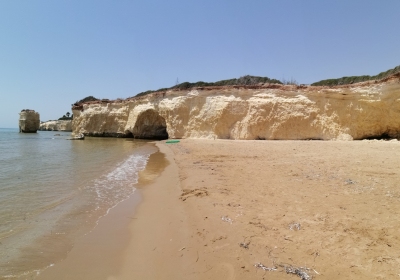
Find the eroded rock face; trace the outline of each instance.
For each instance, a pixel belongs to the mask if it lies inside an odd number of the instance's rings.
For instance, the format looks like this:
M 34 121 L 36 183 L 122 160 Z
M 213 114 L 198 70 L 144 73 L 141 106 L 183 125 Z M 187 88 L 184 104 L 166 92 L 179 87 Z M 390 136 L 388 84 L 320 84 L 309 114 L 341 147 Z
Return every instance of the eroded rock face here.
M 72 123 L 73 135 L 79 134 L 81 133 L 89 136 L 112 137 L 131 137 L 132 133 L 128 130 L 125 130 L 131 108 L 129 104 L 125 103 L 106 103 L 104 104 L 98 104 L 99 106 L 85 106 L 86 109 L 82 111 L 78 110 L 73 110 L 73 112 L 77 112 L 78 116 L 74 116 Z
M 40 117 L 39 113 L 35 112 L 34 110 L 24 109 L 18 114 L 20 114 L 19 123 L 19 131 L 25 133 L 36 133 L 39 128 L 40 121 Z
M 38 130 L 43 131 L 62 131 L 71 132 L 72 130 L 72 120 L 58 120 L 54 121 L 41 122 Z
M 265 85 L 256 87 L 241 87 L 201 88 L 184 91 L 170 91 L 165 94 L 156 94 L 110 103 L 85 104 L 78 110 L 73 108 L 74 119 L 72 124 L 74 133 L 83 133 L 87 135 L 98 135 L 131 136 L 139 138 L 195 138 L 226 139 L 291 139 L 350 140 L 386 136 L 396 138 L 400 137 L 400 79 L 398 75 L 384 81 L 332 87 Z

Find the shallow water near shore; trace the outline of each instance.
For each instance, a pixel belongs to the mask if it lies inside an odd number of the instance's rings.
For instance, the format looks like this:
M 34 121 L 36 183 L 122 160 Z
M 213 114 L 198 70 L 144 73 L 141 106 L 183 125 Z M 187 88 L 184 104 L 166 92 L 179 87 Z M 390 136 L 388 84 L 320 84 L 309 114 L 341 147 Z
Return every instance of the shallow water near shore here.
M 134 234 L 131 230 L 132 223 L 136 223 L 139 220 L 149 221 L 154 214 L 152 210 L 145 211 L 147 216 L 139 215 L 140 209 L 147 202 L 143 195 L 155 182 L 169 164 L 164 153 L 158 151 L 151 154 L 149 158 L 145 169 L 139 172 L 139 177 L 138 182 L 135 186 L 137 189 L 134 194 L 110 210 L 108 214 L 100 218 L 96 227 L 87 234 L 77 239 L 72 249 L 64 259 L 40 273 L 36 279 L 39 280 L 51 280 L 55 279 L 64 280 L 72 279 L 77 280 L 122 279 L 137 279 L 130 277 L 121 277 L 121 272 L 125 262 L 132 253 L 136 255 L 144 256 L 146 253 L 136 248 L 133 249 L 129 246 L 133 240 L 138 240 L 138 233 Z M 160 203 L 164 208 L 168 195 L 165 195 L 166 184 L 165 179 L 161 179 L 164 183 L 158 186 L 156 193 L 161 197 L 163 203 Z M 136 270 L 135 262 L 130 262 L 129 267 Z M 166 221 L 170 222 L 168 215 L 164 216 Z M 151 235 L 150 229 L 149 233 L 145 231 L 145 235 Z
M 67 141 L 71 133 L 61 132 L 40 132 L 33 134 L 20 134 L 17 129 L 0 129 L 0 278 L 11 279 L 17 278 L 32 279 L 41 271 L 65 257 L 74 244 L 74 240 L 93 229 L 100 217 L 105 215 L 110 209 L 133 194 L 138 180 L 138 173 L 144 170 L 150 155 L 158 150 L 154 145 L 142 140 L 107 138 L 87 138 L 83 141 Z

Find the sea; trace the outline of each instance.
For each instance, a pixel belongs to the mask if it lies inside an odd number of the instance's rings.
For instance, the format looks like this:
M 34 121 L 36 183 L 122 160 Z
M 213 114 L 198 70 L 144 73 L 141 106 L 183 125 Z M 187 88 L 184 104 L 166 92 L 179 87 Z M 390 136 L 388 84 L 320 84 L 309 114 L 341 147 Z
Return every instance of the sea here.
M 89 232 L 96 226 L 99 219 L 119 203 L 134 194 L 140 171 L 144 170 L 151 154 L 158 150 L 148 141 L 129 138 L 99 138 L 95 137 L 71 141 L 71 134 L 66 132 L 48 131 L 39 131 L 35 133 L 19 133 L 18 129 L 0 129 L 0 279 L 33 279 L 43 270 L 65 257 L 72 248 L 75 239 Z

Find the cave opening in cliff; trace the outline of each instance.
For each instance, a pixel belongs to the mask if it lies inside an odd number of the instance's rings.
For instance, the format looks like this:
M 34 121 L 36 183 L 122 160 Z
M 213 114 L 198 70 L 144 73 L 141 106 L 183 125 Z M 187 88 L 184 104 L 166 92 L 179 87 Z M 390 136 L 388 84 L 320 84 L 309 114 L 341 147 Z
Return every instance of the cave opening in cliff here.
M 158 112 L 152 109 L 150 109 L 141 113 L 138 117 L 135 124 L 134 128 L 132 132 L 134 138 L 145 139 L 154 139 L 161 140 L 168 139 L 168 135 L 166 122 L 164 118 L 160 116 Z
M 127 132 L 126 130 L 123 137 L 126 138 L 133 138 L 134 137 L 132 131 L 131 133 L 128 129 Z
M 385 132 L 379 135 L 375 135 L 367 137 L 365 137 L 359 140 L 367 139 L 368 140 L 389 140 L 394 138 L 392 137 L 386 132 Z

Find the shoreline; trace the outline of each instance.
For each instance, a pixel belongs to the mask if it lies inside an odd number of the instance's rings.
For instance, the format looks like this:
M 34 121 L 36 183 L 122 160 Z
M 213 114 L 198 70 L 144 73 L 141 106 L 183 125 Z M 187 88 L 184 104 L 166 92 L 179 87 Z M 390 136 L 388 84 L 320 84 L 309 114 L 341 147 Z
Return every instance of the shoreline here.
M 130 223 L 129 228 L 132 237 L 124 254 L 124 260 L 119 273 L 115 279 L 189 279 L 188 275 L 190 264 L 196 262 L 197 255 L 195 251 L 190 248 L 189 237 L 192 234 L 188 225 L 188 214 L 183 206 L 179 203 L 178 198 L 181 193 L 179 170 L 174 158 L 173 151 L 162 142 L 158 142 L 156 145 L 169 163 L 161 175 L 140 191 L 143 193 L 143 201 L 137 208 L 134 216 L 138 218 Z
M 35 279 L 39 280 L 54 279 L 122 279 L 118 275 L 124 262 L 126 248 L 131 241 L 132 235 L 130 227 L 132 221 L 138 219 L 137 215 L 137 211 L 143 203 L 144 197 L 153 184 L 157 185 L 157 179 L 166 173 L 170 175 L 171 171 L 167 171 L 170 164 L 158 147 L 158 152 L 151 154 L 145 170 L 139 172 L 139 178 L 138 182 L 135 186 L 136 190 L 129 198 L 121 202 L 109 210 L 109 212 L 98 221 L 97 226 L 88 233 L 77 240 L 73 248 L 62 261 L 50 266 L 40 273 Z M 140 219 L 146 215 L 139 215 Z M 131 253 L 126 255 L 129 257 Z M 149 211 L 150 214 L 154 212 Z

